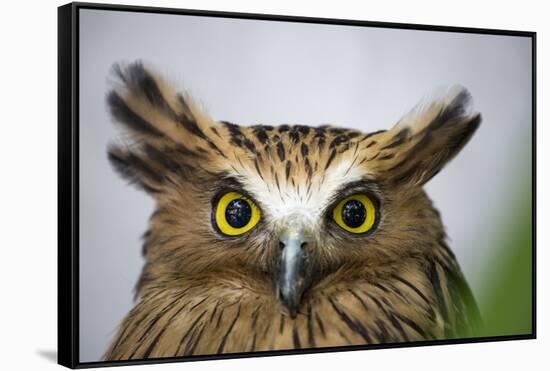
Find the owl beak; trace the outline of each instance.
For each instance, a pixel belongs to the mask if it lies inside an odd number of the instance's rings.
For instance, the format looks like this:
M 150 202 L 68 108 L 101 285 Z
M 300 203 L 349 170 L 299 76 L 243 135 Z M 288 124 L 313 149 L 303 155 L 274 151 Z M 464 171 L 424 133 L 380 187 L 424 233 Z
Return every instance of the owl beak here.
M 302 295 L 309 283 L 308 262 L 308 255 L 306 249 L 308 241 L 304 238 L 302 233 L 294 231 L 286 232 L 280 239 L 279 244 L 280 261 L 278 274 L 277 289 L 278 300 L 292 318 L 295 318 L 298 311 Z

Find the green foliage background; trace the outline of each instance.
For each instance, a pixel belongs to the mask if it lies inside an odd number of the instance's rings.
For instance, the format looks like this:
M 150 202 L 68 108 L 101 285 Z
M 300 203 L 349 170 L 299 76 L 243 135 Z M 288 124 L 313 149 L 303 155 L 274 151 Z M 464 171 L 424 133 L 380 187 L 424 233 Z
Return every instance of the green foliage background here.
M 495 263 L 499 268 L 490 279 L 488 286 L 484 291 L 488 304 L 482 313 L 484 328 L 480 329 L 480 336 L 517 335 L 531 333 L 532 329 L 532 220 L 530 204 L 519 208 L 517 229 L 506 231 L 502 237 L 503 250 L 507 254 L 495 259 Z
M 513 227 L 501 227 L 495 231 L 495 241 L 499 246 L 498 255 L 492 257 L 490 266 L 486 266 L 487 282 L 482 292 L 483 305 L 481 311 L 484 326 L 478 330 L 478 336 L 498 336 L 531 334 L 533 329 L 532 303 L 533 283 L 533 205 L 532 178 L 531 165 L 514 167 L 521 170 L 516 172 L 516 184 L 510 188 L 515 190 L 509 200 L 504 200 L 500 207 L 502 213 L 507 213 L 506 218 L 513 214 L 512 223 L 507 224 Z

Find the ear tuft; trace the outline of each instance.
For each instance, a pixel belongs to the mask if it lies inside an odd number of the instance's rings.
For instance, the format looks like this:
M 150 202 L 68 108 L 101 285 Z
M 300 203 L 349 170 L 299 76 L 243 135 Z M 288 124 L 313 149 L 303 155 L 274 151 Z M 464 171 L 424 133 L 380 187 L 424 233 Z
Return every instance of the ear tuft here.
M 152 73 L 145 69 L 142 61 L 137 61 L 124 67 L 120 64 L 113 65 L 113 72 L 128 90 L 130 94 L 143 97 L 151 106 L 156 107 L 167 113 L 175 117 L 176 113 L 171 108 L 167 102 L 165 97 L 161 91 L 159 85 L 164 83 L 157 77 L 155 78 Z
M 478 128 L 481 121 L 481 115 L 473 110 L 471 94 L 464 88 L 457 85 L 447 89 L 441 89 L 434 95 L 425 99 L 407 114 L 391 129 L 380 135 L 376 146 L 371 147 L 368 157 L 374 161 L 368 167 L 381 178 L 398 185 L 422 186 L 443 168 L 452 158 L 458 154 Z
M 425 129 L 434 129 L 452 120 L 459 120 L 476 115 L 473 111 L 473 101 L 470 92 L 462 86 L 458 85 L 454 85 L 450 87 L 437 89 L 431 95 L 427 96 L 402 118 L 396 126 L 400 128 L 409 127 L 413 133 L 421 131 Z
M 215 124 L 208 116 L 197 109 L 188 95 L 177 93 L 159 76 L 144 67 L 141 60 L 127 65 L 116 64 L 111 70 L 118 83 L 107 95 L 107 103 L 114 121 L 122 127 L 128 135 L 129 144 L 114 144 L 108 149 L 109 159 L 115 169 L 123 178 L 153 194 L 158 193 L 167 188 L 183 182 L 190 182 L 193 174 L 197 180 L 200 168 L 206 167 L 211 163 L 206 159 L 216 151 L 221 152 L 215 142 L 216 138 L 211 138 L 208 134 Z

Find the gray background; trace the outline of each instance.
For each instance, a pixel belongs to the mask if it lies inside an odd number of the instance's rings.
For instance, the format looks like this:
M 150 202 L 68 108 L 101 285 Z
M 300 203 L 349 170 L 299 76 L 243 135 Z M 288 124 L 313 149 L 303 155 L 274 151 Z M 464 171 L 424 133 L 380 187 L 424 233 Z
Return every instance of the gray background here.
M 99 360 L 122 318 L 132 306 L 133 289 L 142 265 L 140 235 L 144 232 L 154 204 L 145 194 L 130 187 L 113 172 L 106 158 L 106 145 L 120 136 L 111 123 L 105 104 L 105 94 L 110 88 L 108 76 L 113 63 L 141 59 L 151 64 L 178 87 L 188 89 L 207 109 L 213 118 L 244 124 L 267 124 L 296 123 L 314 125 L 329 123 L 371 131 L 390 127 L 421 98 L 438 87 L 456 83 L 466 86 L 473 95 L 476 109 L 483 114 L 483 124 L 463 152 L 425 187 L 442 213 L 451 244 L 483 312 L 484 277 L 490 272 L 493 259 L 499 255 L 498 231 L 513 227 L 506 205 L 519 191 L 531 185 L 531 48 L 529 38 L 337 26 L 87 10 L 80 10 L 80 358 L 82 362 Z

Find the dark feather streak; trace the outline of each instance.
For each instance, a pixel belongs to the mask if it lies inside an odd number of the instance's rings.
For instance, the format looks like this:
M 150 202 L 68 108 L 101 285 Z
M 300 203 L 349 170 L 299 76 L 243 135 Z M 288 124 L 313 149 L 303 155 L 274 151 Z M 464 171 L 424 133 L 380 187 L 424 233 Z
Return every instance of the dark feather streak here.
M 359 321 L 355 321 L 342 309 L 336 305 L 332 298 L 328 298 L 329 302 L 334 310 L 338 315 L 343 322 L 347 325 L 349 329 L 358 334 L 368 343 L 372 342 L 371 338 L 367 330 Z
M 240 303 L 235 317 L 228 328 L 221 341 L 217 351 L 218 354 L 223 352 L 224 349 L 229 335 L 233 329 L 240 315 L 241 307 Z

